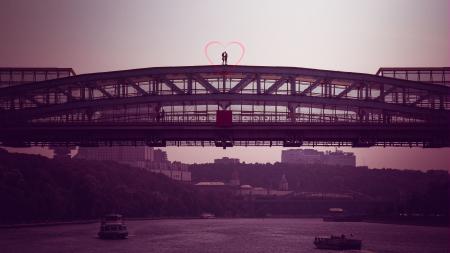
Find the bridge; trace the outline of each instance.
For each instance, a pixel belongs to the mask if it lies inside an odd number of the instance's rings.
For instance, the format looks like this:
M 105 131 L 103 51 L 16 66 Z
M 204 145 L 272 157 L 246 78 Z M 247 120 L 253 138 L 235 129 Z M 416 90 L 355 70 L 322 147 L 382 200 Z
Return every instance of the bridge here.
M 76 75 L 72 69 L 58 69 L 0 68 L 0 142 L 1 146 L 22 147 L 38 145 L 65 146 L 110 146 L 115 145 L 182 146 L 216 146 L 225 148 L 237 145 L 244 146 L 266 146 L 279 145 L 293 147 L 305 145 L 312 146 L 351 146 L 355 147 L 394 146 L 450 147 L 450 68 L 382 68 L 376 75 L 368 74 L 290 67 L 212 65 L 208 66 L 160 67 Z

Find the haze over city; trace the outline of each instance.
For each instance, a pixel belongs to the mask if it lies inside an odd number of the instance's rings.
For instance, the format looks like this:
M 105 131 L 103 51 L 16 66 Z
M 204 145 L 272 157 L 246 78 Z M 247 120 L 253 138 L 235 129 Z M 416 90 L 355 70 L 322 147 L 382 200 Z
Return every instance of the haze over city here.
M 450 131 L 450 2 L 446 0 L 231 0 L 227 1 L 209 0 L 0 0 L 0 253 L 64 253 L 68 252 L 111 253 L 211 253 L 302 253 L 340 251 L 383 253 L 449 253 Z

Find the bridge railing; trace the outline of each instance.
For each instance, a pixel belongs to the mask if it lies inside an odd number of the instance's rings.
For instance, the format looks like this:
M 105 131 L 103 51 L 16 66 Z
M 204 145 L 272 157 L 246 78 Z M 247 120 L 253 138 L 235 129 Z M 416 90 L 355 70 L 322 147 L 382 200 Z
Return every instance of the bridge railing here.
M 345 113 L 339 114 L 312 114 L 284 112 L 272 113 L 232 113 L 232 124 L 283 124 L 287 123 L 292 124 L 351 124 L 355 123 L 362 124 L 378 124 L 382 125 L 397 124 L 426 123 L 425 119 L 409 118 L 394 115 L 384 118 L 380 115 L 370 115 L 361 119 L 357 114 L 349 114 Z M 84 114 L 44 118 L 32 120 L 32 123 L 44 123 L 68 125 L 73 124 L 102 124 L 106 123 L 127 124 L 147 124 L 154 125 L 163 124 L 184 125 L 209 124 L 215 124 L 217 120 L 216 112 L 191 113 L 171 112 L 167 112 L 163 115 L 160 113 L 150 113 L 142 114 L 138 113 L 114 114 L 109 114 L 97 115 L 90 119 L 86 118 Z

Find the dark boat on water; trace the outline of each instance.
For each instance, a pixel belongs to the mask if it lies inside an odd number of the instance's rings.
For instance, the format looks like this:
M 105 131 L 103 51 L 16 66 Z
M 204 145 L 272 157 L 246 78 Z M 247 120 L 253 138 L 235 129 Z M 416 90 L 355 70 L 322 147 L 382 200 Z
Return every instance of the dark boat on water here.
M 362 241 L 357 239 L 353 239 L 347 238 L 343 235 L 341 236 L 334 236 L 323 238 L 325 237 L 316 237 L 314 241 L 314 245 L 319 249 L 338 250 L 360 250 L 362 245 Z

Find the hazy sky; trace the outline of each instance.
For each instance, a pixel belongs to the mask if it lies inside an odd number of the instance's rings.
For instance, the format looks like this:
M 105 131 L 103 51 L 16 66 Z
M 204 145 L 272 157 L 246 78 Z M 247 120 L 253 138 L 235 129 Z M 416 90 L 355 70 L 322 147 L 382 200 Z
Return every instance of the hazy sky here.
M 107 0 L 47 1 L 0 0 L 0 66 L 71 67 L 79 74 L 83 73 L 158 66 L 203 65 L 209 64 L 203 52 L 205 44 L 214 40 L 223 42 L 238 41 L 244 45 L 246 52 L 240 64 L 249 65 L 292 66 L 370 73 L 375 73 L 380 66 L 450 66 L 449 33 L 449 0 L 408 0 L 288 1 L 277 0 L 269 1 L 218 1 L 168 0 L 155 1 Z M 345 149 L 356 152 L 358 165 L 418 169 L 450 169 L 450 149 L 369 148 L 365 149 Z M 169 147 L 169 159 L 187 162 L 205 162 L 221 156 L 237 157 L 248 162 L 274 162 L 280 159 L 280 148 L 233 148 L 225 150 L 218 148 L 183 148 Z M 230 62 L 238 57 L 237 49 L 231 49 Z

